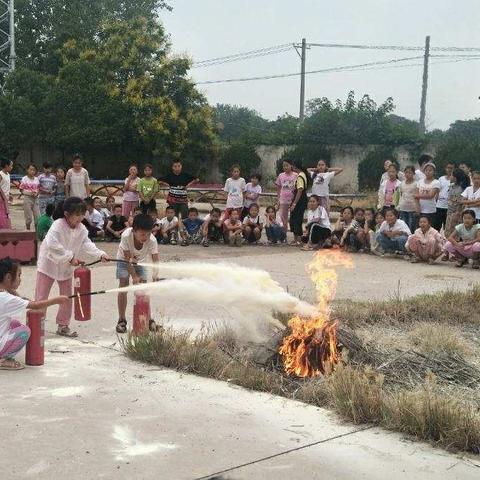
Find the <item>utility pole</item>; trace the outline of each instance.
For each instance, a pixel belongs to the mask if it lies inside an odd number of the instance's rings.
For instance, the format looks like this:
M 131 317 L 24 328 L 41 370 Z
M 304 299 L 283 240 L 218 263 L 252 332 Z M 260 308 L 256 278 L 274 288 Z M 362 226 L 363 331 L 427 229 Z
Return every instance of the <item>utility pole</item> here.
M 301 75 L 300 98 L 300 107 L 299 116 L 300 122 L 303 122 L 305 115 L 305 77 L 306 55 L 306 48 L 307 44 L 305 38 L 302 39 L 301 56 Z
M 10 44 L 10 71 L 15 70 L 16 56 L 15 47 L 15 35 L 14 12 L 14 0 L 9 0 L 9 22 Z
M 15 27 L 14 20 L 14 0 L 0 0 L 0 93 L 4 92 L 2 82 L 3 82 L 6 74 L 14 70 L 16 61 L 15 44 L 15 36 L 14 31 Z
M 424 61 L 423 73 L 422 90 L 421 103 L 420 108 L 419 131 L 421 135 L 425 134 L 426 128 L 425 124 L 426 108 L 426 103 L 428 84 L 428 71 L 429 67 L 430 45 L 430 36 L 426 36 L 425 42 Z

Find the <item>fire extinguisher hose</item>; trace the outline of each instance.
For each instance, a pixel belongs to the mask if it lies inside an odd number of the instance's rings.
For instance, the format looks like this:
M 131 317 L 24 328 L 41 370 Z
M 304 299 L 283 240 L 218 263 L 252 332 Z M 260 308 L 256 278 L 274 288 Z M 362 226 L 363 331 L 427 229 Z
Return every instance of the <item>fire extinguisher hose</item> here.
M 108 259 L 109 262 L 123 263 L 128 264 L 133 263 L 126 260 L 118 259 Z M 92 266 L 101 262 L 102 261 L 100 258 L 99 260 L 86 264 L 82 265 L 86 267 Z

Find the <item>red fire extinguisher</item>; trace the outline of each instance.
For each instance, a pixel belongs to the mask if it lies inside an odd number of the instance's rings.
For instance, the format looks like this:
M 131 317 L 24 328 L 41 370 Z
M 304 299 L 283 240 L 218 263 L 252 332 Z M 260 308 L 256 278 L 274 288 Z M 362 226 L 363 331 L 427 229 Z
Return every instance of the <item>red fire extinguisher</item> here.
M 31 331 L 29 339 L 26 345 L 26 349 L 25 354 L 26 354 L 25 363 L 31 366 L 39 366 L 44 364 L 44 336 L 45 312 L 41 311 L 27 310 L 27 325 Z
M 83 265 L 74 269 L 74 295 L 86 293 L 91 292 L 91 270 Z M 79 297 L 79 296 L 74 297 L 74 318 L 78 321 L 86 321 L 91 319 L 91 295 Z
M 150 306 L 150 301 L 148 295 L 141 291 L 135 292 L 135 298 L 133 312 L 133 334 L 137 335 L 143 333 L 148 330 L 151 317 Z

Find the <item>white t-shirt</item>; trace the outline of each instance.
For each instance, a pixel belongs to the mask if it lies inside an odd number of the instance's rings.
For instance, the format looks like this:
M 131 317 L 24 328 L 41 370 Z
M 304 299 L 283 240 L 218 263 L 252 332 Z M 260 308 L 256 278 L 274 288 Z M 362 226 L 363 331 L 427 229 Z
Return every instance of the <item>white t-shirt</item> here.
M 155 238 L 152 233 L 149 239 L 143 244 L 141 249 L 139 250 L 135 248 L 133 228 L 130 227 L 125 230 L 121 236 L 120 244 L 119 245 L 117 255 L 117 259 L 125 260 L 124 252 L 129 251 L 131 255 L 139 262 L 144 262 L 148 260 L 151 255 L 158 254 L 158 245 Z
M 245 192 L 248 193 L 257 195 L 257 199 L 251 199 L 245 198 L 244 202 L 244 206 L 245 208 L 249 208 L 250 207 L 252 203 L 257 203 L 258 199 L 258 195 L 262 193 L 262 187 L 259 185 L 253 186 L 251 182 L 250 182 L 246 184 Z
M 312 194 L 317 195 L 321 197 L 329 197 L 329 184 L 335 175 L 335 172 L 326 172 L 322 173 L 310 172 L 310 174 L 313 179 Z
M 311 223 L 316 223 L 325 228 L 331 229 L 329 217 L 327 211 L 321 206 L 319 206 L 314 210 L 307 209 L 307 225 Z
M 97 210 L 95 209 L 94 208 L 92 212 L 86 212 L 85 217 L 89 223 L 96 227 L 100 229 L 102 229 L 104 225 L 104 218 L 101 213 Z
M 450 184 L 451 184 L 450 180 L 448 180 L 446 176 L 441 176 L 438 180 L 440 184 L 440 190 L 436 204 L 437 208 L 447 209 L 448 207 L 448 200 Z
M 178 218 L 175 216 L 170 220 L 166 217 L 161 218 L 158 223 L 162 228 L 167 229 L 165 228 L 176 227 L 178 224 Z
M 423 180 L 427 177 L 426 176 L 422 170 L 418 169 L 415 172 L 415 177 L 414 175 L 415 181 L 420 182 L 418 181 Z
M 463 197 L 469 200 L 480 200 L 480 188 L 475 191 L 473 186 L 470 186 L 466 188 L 462 194 L 462 198 Z M 474 211 L 476 215 L 476 219 L 480 219 L 480 207 L 477 207 L 465 206 L 466 209 L 470 209 Z
M 260 224 L 260 217 L 258 214 L 256 217 L 252 217 L 249 215 L 248 215 L 244 218 L 243 223 L 245 225 L 246 225 L 250 223 L 257 224 L 257 225 Z
M 10 191 L 10 174 L 7 172 L 2 171 L 4 170 L 0 170 L 0 186 L 7 200 L 9 199 Z
M 67 171 L 65 181 L 65 185 L 68 185 L 70 189 L 69 194 L 70 197 L 74 196 L 79 198 L 84 199 L 88 196 L 87 188 L 86 187 L 90 182 L 88 171 L 86 169 L 82 168 L 80 172 L 77 172 L 72 168 Z
M 29 303 L 29 301 L 4 291 L 0 293 L 0 351 L 3 349 L 8 339 L 7 334 L 12 320 L 19 320 L 18 317 L 24 314 Z
M 433 180 L 429 183 L 425 183 L 425 179 L 421 179 L 423 180 L 418 181 L 419 195 L 431 194 L 433 189 L 437 189 L 440 190 L 441 186 L 439 180 Z M 420 209 L 421 213 L 428 214 L 436 212 L 436 197 L 429 199 L 420 199 L 419 204 L 420 202 Z
M 407 224 L 403 221 L 399 219 L 397 219 L 394 225 L 390 226 L 387 221 L 383 222 L 380 227 L 379 232 L 401 232 L 407 235 L 408 235 L 412 234 Z
M 242 208 L 244 203 L 243 197 L 243 193 L 246 188 L 246 184 L 243 178 L 234 179 L 229 177 L 226 181 L 224 188 L 224 191 L 228 193 L 226 208 Z

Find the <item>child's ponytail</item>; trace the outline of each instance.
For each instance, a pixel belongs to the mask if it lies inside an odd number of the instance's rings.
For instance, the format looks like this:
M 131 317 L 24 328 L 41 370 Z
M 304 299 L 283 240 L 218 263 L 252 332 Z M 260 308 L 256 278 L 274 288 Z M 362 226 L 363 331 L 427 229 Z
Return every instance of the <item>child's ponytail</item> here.
M 59 219 L 64 218 L 66 212 L 68 215 L 74 214 L 79 214 L 84 215 L 86 212 L 86 204 L 81 198 L 77 197 L 70 197 L 58 204 L 53 215 L 53 219 L 55 220 Z

